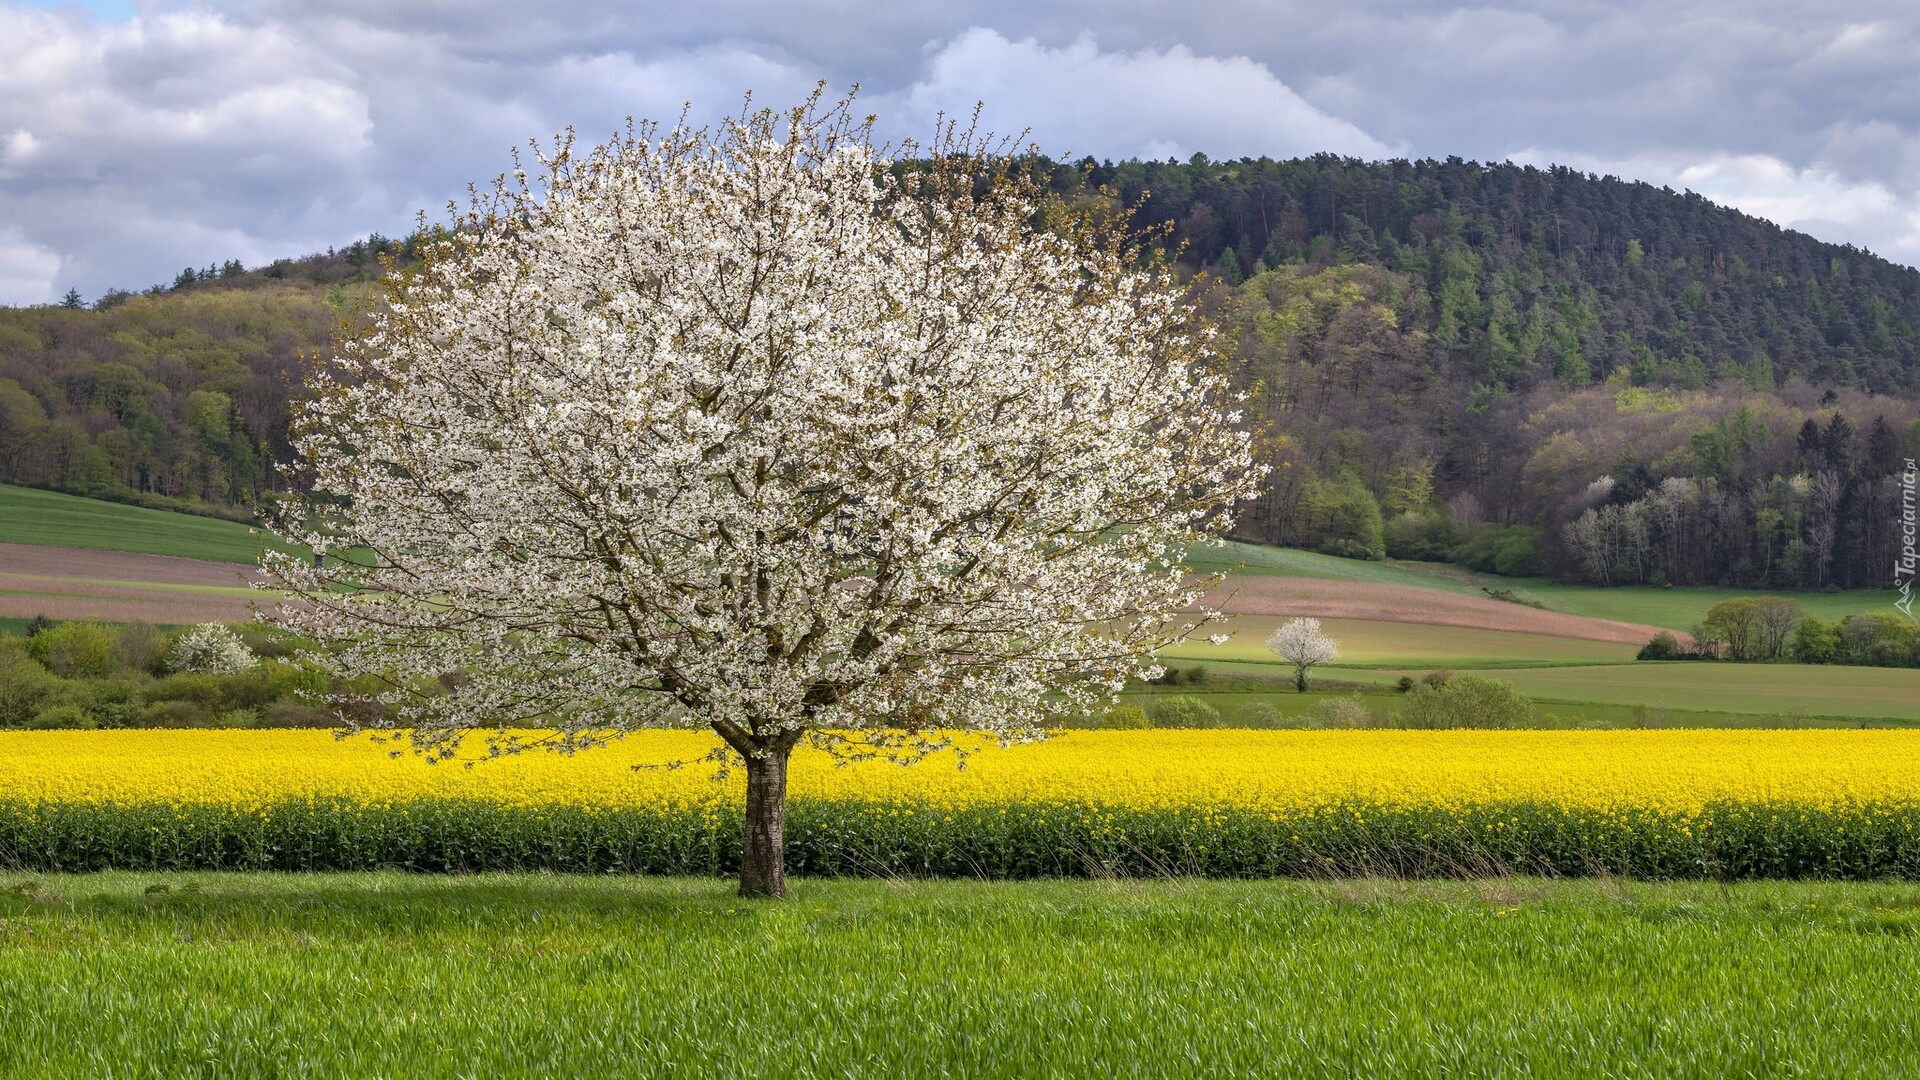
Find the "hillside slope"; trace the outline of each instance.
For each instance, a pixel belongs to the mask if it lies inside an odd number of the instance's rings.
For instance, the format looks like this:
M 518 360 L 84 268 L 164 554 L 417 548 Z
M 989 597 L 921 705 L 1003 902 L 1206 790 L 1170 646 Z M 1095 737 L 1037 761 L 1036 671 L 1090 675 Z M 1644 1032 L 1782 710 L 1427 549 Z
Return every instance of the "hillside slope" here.
M 0 544 L 46 546 L 157 555 L 219 563 L 253 564 L 265 541 L 246 526 L 235 522 L 125 505 L 45 491 L 0 485 Z M 22 558 L 16 553 L 12 560 L 0 552 L 0 571 L 31 572 L 5 563 Z

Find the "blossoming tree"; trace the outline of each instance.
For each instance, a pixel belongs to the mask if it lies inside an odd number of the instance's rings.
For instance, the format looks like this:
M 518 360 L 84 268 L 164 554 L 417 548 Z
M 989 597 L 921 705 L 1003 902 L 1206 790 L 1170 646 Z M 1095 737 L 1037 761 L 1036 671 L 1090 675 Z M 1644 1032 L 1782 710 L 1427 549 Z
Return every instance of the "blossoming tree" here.
M 1304 693 L 1307 687 L 1309 671 L 1312 667 L 1339 659 L 1340 654 L 1336 641 L 1323 633 L 1319 620 L 1314 618 L 1293 618 L 1277 629 L 1270 637 L 1267 643 L 1269 650 L 1295 666 L 1296 691 Z
M 1114 215 L 1072 213 L 1008 157 L 951 124 L 929 145 L 886 151 L 844 103 L 825 107 L 817 96 L 796 110 L 748 113 L 715 132 L 641 125 L 584 154 L 563 137 L 539 164 L 478 194 L 420 268 L 388 277 L 388 306 L 312 375 L 294 430 L 306 492 L 282 507 L 279 531 L 337 555 L 322 562 L 269 556 L 271 582 L 302 597 L 275 617 L 319 642 L 334 674 L 381 686 L 380 709 L 342 709 L 361 726 L 394 725 L 431 760 L 544 746 L 571 753 L 642 726 L 708 725 L 747 774 L 741 893 L 781 896 L 784 804 L 790 751 L 803 740 L 845 756 L 916 760 L 969 728 L 1008 743 L 1039 737 L 1049 712 L 1093 708 L 1209 613 L 1189 610 L 1210 583 L 1180 569 L 1186 546 L 1218 536 L 1257 480 L 1235 403 L 1192 302 Z

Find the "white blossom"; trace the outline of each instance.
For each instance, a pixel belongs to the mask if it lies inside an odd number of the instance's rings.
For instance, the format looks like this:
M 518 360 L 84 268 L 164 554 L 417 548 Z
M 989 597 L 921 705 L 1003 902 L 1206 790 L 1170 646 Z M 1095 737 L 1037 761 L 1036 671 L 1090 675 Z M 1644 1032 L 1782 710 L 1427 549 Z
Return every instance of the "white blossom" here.
M 1268 649 L 1294 665 L 1297 689 L 1305 690 L 1309 668 L 1314 666 L 1335 661 L 1340 655 L 1337 643 L 1322 632 L 1319 620 L 1314 618 L 1294 618 L 1277 629 L 1270 637 L 1267 643 Z
M 168 655 L 167 666 L 171 671 L 204 674 L 236 674 L 253 666 L 258 660 L 235 632 L 220 623 L 211 622 L 196 625 L 183 632 L 175 641 Z
M 270 555 L 270 584 L 299 595 L 274 618 L 325 646 L 314 658 L 340 677 L 380 680 L 379 698 L 419 750 L 444 758 L 476 727 L 494 754 L 537 742 L 570 751 L 640 726 L 710 724 L 749 759 L 806 735 L 843 753 L 908 759 L 949 744 L 948 729 L 975 728 L 1007 742 L 1036 738 L 1051 710 L 1091 711 L 1195 617 L 1179 614 L 1214 582 L 1182 570 L 1185 548 L 1220 536 L 1257 481 L 1245 435 L 1227 417 L 1237 404 L 1184 292 L 1111 223 L 1074 214 L 965 132 L 888 156 L 842 106 L 745 115 L 718 133 L 642 125 L 584 154 L 563 136 L 535 172 L 484 191 L 418 270 L 391 279 L 389 306 L 313 375 L 294 430 L 307 494 L 286 503 L 279 530 L 335 554 L 324 562 Z

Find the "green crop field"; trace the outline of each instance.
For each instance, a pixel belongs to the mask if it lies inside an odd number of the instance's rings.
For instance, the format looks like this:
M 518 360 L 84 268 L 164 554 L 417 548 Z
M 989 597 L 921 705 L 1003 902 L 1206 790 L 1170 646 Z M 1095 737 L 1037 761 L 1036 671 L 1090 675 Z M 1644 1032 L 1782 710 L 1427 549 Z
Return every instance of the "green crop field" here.
M 1231 542 L 1220 548 L 1197 548 L 1188 562 L 1197 570 L 1263 576 L 1299 577 L 1393 585 L 1483 596 L 1483 588 L 1510 590 L 1542 603 L 1546 609 L 1563 613 L 1685 630 L 1699 621 L 1713 604 L 1734 597 L 1764 595 L 1756 591 L 1712 588 L 1598 587 L 1562 584 L 1541 578 L 1510 578 L 1471 572 L 1448 564 L 1350 559 L 1297 550 Z M 1890 588 L 1833 593 L 1790 591 L 1767 594 L 1790 596 L 1809 613 L 1835 622 L 1850 615 L 1889 610 L 1896 595 Z
M 1229 541 L 1220 547 L 1193 548 L 1186 563 L 1196 571 L 1353 581 L 1438 589 L 1480 596 L 1480 582 L 1468 572 L 1435 564 L 1418 564 L 1350 559 L 1293 549 Z
M 1386 671 L 1353 672 L 1331 669 L 1302 695 L 1287 687 L 1218 689 L 1218 683 L 1231 680 L 1236 670 L 1210 668 L 1208 681 L 1198 685 L 1176 685 L 1126 693 L 1120 703 L 1152 711 L 1158 698 L 1174 695 L 1196 698 L 1217 710 L 1221 727 L 1316 727 L 1316 707 L 1326 699 L 1358 694 L 1362 705 L 1390 723 L 1403 709 L 1408 698 L 1393 687 L 1398 674 Z M 1536 726 L 1549 729 L 1631 728 L 1636 727 L 1674 728 L 1785 727 L 1829 728 L 1848 727 L 1907 727 L 1920 721 L 1896 716 L 1871 718 L 1847 715 L 1848 706 L 1828 704 L 1829 713 L 1745 711 L 1725 707 L 1683 708 L 1673 705 L 1649 705 L 1644 701 L 1606 703 L 1536 700 Z M 1372 689 L 1352 690 L 1345 683 L 1372 683 Z
M 1615 880 L 1239 882 L 1112 880 L 1028 883 L 797 880 L 786 903 L 740 903 L 721 880 L 628 877 L 136 874 L 0 878 L 0 1073 L 17 1076 L 657 1076 L 1120 1076 L 1908 1076 L 1920 1053 L 1920 888 L 1910 884 L 1644 883 Z
M 101 501 L 40 490 L 0 485 L 0 543 L 9 543 L 84 548 L 183 557 L 219 562 L 254 563 L 264 542 L 239 523 Z
M 1628 665 L 1492 670 L 1477 673 L 1511 681 L 1520 691 L 1541 702 L 1590 702 L 1792 716 L 1845 715 L 1920 721 L 1920 669 L 1908 669 L 1778 664 L 1721 663 L 1640 663 Z
M 1647 587 L 1601 588 L 1562 584 L 1541 580 L 1520 580 L 1509 586 L 1542 600 L 1550 610 L 1613 620 L 1644 623 L 1684 631 L 1703 619 L 1708 609 L 1721 601 L 1745 596 L 1776 595 L 1790 597 L 1809 614 L 1835 622 L 1852 615 L 1891 610 L 1898 593 L 1891 590 L 1858 590 L 1832 593 L 1787 591 L 1774 593 L 1712 588 L 1666 589 Z
M 1633 659 L 1638 646 L 1506 631 L 1356 619 L 1322 619 L 1323 630 L 1341 644 L 1340 664 L 1325 670 L 1331 673 L 1341 667 L 1501 667 L 1525 664 L 1616 664 Z M 1165 652 L 1174 662 L 1210 662 L 1227 661 L 1284 665 L 1265 645 L 1267 639 L 1286 619 L 1280 617 L 1239 615 L 1221 630 L 1233 634 L 1228 642 L 1217 646 L 1200 637 Z

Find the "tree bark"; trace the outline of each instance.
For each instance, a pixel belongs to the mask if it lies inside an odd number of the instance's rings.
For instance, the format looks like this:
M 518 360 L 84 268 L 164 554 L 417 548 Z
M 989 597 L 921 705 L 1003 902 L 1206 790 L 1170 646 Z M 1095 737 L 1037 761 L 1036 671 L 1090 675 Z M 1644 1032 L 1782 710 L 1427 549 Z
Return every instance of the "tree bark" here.
M 784 898 L 786 890 L 784 867 L 784 821 L 788 765 L 792 743 L 783 743 L 768 747 L 758 759 L 750 757 L 746 761 L 747 779 L 746 814 L 739 891 L 742 897 Z
M 744 759 L 747 778 L 747 789 L 738 895 L 749 898 L 784 898 L 786 890 L 784 866 L 784 824 L 788 768 L 791 752 L 801 733 L 786 732 L 775 735 L 756 735 L 734 724 L 716 722 L 713 726 Z

